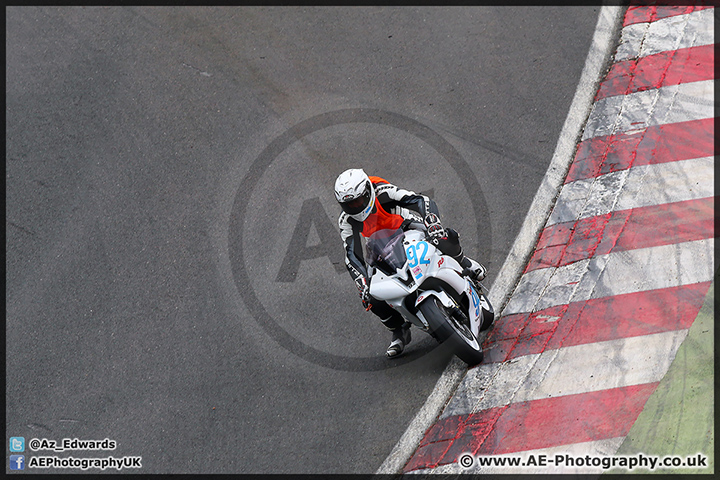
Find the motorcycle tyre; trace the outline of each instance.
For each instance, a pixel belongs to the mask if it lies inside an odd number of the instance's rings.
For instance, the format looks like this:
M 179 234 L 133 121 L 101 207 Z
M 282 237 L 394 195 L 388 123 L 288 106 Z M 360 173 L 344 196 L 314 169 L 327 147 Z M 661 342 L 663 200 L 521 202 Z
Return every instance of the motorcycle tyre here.
M 435 297 L 430 297 L 419 306 L 420 311 L 422 312 L 429 325 L 429 330 L 432 336 L 440 343 L 449 343 L 455 355 L 470 366 L 478 365 L 483 359 L 483 355 L 482 346 L 467 326 L 464 325 L 458 326 L 457 320 L 450 315 L 440 301 Z M 477 347 L 468 342 L 467 334 L 472 337 Z
M 494 310 L 491 305 L 489 311 L 483 307 L 482 310 L 482 314 L 483 321 L 480 327 L 480 332 L 487 331 L 493 324 L 495 315 Z M 489 300 L 484 293 L 486 291 L 482 285 L 479 282 L 475 281 L 473 283 L 479 295 L 485 299 L 489 305 Z

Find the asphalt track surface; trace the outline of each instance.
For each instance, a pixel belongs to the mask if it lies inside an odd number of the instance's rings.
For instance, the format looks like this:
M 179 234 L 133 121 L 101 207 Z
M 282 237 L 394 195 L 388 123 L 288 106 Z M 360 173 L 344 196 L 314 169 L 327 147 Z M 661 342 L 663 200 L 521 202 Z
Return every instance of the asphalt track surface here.
M 406 188 L 433 193 L 445 224 L 458 229 L 466 252 L 489 266 L 488 287 L 507 255 L 546 170 L 577 85 L 600 7 L 344 8 L 11 7 L 6 10 L 6 256 L 7 437 L 113 439 L 119 444 L 112 456 L 143 456 L 142 473 L 372 473 L 382 463 L 434 386 L 450 356 L 418 332 L 403 358 L 392 362 L 383 356 L 390 336 L 372 315 L 364 312 L 343 266 L 332 181 L 344 169 L 356 165 Z M 78 451 L 75 456 L 106 456 Z

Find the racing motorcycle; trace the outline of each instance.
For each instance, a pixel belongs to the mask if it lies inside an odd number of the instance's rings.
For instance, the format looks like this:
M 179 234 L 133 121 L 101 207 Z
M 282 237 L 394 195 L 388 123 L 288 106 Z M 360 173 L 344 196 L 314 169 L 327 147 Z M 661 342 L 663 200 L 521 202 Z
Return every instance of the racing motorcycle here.
M 473 281 L 466 270 L 453 258 L 443 254 L 427 237 L 424 229 L 418 226 L 414 229 L 386 229 L 375 232 L 368 238 L 364 247 L 370 281 L 369 292 L 372 297 L 385 301 L 408 321 L 431 335 L 440 343 L 448 343 L 456 355 L 470 366 L 480 363 L 483 358 L 482 344 L 494 320 L 494 311 L 484 292 L 484 288 L 479 282 Z

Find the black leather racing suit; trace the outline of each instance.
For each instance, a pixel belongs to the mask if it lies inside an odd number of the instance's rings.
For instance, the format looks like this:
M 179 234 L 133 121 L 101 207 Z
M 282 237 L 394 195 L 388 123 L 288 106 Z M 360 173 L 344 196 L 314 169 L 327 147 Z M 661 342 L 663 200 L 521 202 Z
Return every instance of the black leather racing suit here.
M 383 210 L 388 213 L 401 216 L 405 220 L 404 225 L 414 222 L 422 223 L 427 213 L 433 213 L 439 216 L 438 208 L 435 202 L 427 196 L 397 187 L 378 177 L 370 177 L 374 187 L 376 196 L 375 202 L 380 204 Z M 369 281 L 361 239 L 364 224 L 352 218 L 346 213 L 342 212 L 338 220 L 346 256 L 345 260 L 348 271 L 355 282 L 364 277 Z M 400 327 L 404 322 L 403 317 L 385 302 L 370 298 L 371 311 L 378 316 L 386 327 L 393 329 Z M 443 240 L 438 247 L 443 253 L 456 257 L 462 253 L 457 232 L 452 229 L 446 229 L 448 238 Z

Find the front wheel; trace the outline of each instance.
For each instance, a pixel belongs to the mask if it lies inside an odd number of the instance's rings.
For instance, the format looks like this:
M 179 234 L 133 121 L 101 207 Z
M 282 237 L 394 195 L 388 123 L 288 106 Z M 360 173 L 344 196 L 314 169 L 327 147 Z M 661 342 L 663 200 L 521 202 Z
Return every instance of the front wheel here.
M 483 354 L 482 347 L 475 336 L 470 329 L 470 326 L 450 313 L 449 311 L 436 297 L 432 296 L 422 303 L 419 307 L 430 327 L 430 332 L 436 339 L 440 343 L 448 342 L 457 356 L 466 363 L 471 366 L 478 364 L 483 360 Z

